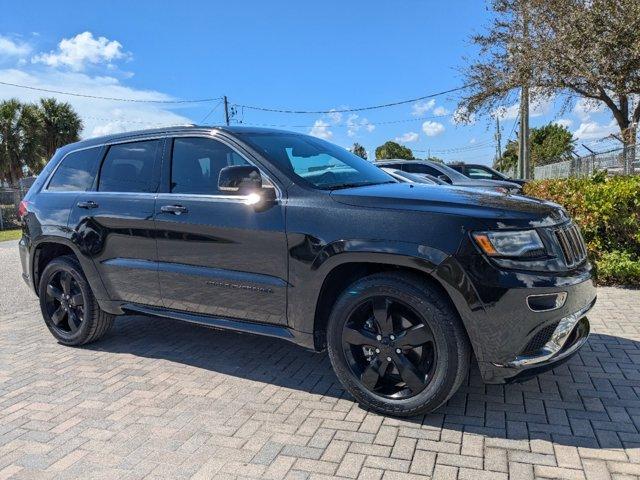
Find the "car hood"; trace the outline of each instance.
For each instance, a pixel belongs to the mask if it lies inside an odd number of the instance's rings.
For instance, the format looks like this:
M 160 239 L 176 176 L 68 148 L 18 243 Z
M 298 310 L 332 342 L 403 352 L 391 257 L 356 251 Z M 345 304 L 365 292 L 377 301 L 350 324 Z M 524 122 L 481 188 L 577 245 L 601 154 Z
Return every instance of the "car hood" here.
M 479 220 L 491 220 L 493 224 L 500 228 L 540 227 L 558 224 L 568 220 L 568 216 L 562 207 L 553 203 L 519 195 L 509 195 L 470 188 L 451 186 L 398 183 L 391 183 L 369 186 L 336 190 L 330 192 L 334 201 L 353 206 L 397 210 L 408 210 L 466 216 Z

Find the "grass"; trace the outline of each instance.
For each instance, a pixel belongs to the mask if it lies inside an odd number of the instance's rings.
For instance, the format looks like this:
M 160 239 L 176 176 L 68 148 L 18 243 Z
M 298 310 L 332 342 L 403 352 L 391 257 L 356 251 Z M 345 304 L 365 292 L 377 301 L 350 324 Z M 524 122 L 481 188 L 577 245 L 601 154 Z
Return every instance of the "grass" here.
M 21 230 L 19 229 L 14 229 L 10 230 L 4 230 L 0 231 L 0 242 L 2 241 L 15 240 L 19 239 L 21 236 Z

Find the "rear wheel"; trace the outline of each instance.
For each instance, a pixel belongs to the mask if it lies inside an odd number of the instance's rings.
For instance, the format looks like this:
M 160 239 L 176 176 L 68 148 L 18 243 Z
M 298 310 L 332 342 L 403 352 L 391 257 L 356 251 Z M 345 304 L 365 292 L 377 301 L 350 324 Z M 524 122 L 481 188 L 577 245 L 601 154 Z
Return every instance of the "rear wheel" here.
M 114 316 L 100 310 L 99 306 L 76 258 L 72 256 L 63 256 L 54 259 L 46 266 L 40 278 L 39 291 L 40 306 L 45 323 L 51 332 L 58 341 L 66 345 L 81 345 L 95 341 L 104 335 L 113 324 Z
M 381 273 L 360 279 L 345 290 L 338 299 L 331 314 L 328 327 L 328 348 L 331 361 L 340 381 L 361 404 L 386 414 L 409 416 L 433 411 L 453 395 L 465 377 L 469 366 L 469 344 L 457 314 L 442 295 L 419 277 L 409 274 Z

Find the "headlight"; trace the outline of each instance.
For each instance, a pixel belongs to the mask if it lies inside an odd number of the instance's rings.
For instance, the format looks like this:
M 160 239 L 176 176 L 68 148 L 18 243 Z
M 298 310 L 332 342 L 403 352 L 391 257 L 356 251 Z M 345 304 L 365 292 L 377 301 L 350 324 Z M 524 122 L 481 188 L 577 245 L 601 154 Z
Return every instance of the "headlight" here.
M 490 256 L 525 257 L 532 257 L 541 255 L 545 253 L 545 248 L 538 234 L 535 230 L 528 230 L 524 231 L 499 231 L 477 232 L 473 233 L 474 239 L 483 252 Z

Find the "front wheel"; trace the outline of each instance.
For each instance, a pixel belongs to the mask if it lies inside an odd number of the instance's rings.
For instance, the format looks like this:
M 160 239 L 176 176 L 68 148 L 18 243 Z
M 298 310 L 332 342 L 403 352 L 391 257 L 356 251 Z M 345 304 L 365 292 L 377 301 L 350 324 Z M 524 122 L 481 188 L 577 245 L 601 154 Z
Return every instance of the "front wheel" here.
M 339 380 L 360 403 L 381 413 L 399 416 L 410 416 L 431 412 L 448 400 L 459 387 L 469 368 L 470 346 L 458 315 L 444 296 L 417 275 L 394 273 L 381 273 L 359 279 L 345 290 L 337 300 L 330 316 L 327 335 L 329 356 Z
M 46 325 L 56 339 L 63 344 L 73 346 L 81 345 L 95 341 L 102 337 L 113 324 L 114 316 L 101 310 L 76 258 L 72 256 L 63 256 L 54 259 L 46 266 L 41 276 L 39 284 L 39 297 L 42 314 Z

